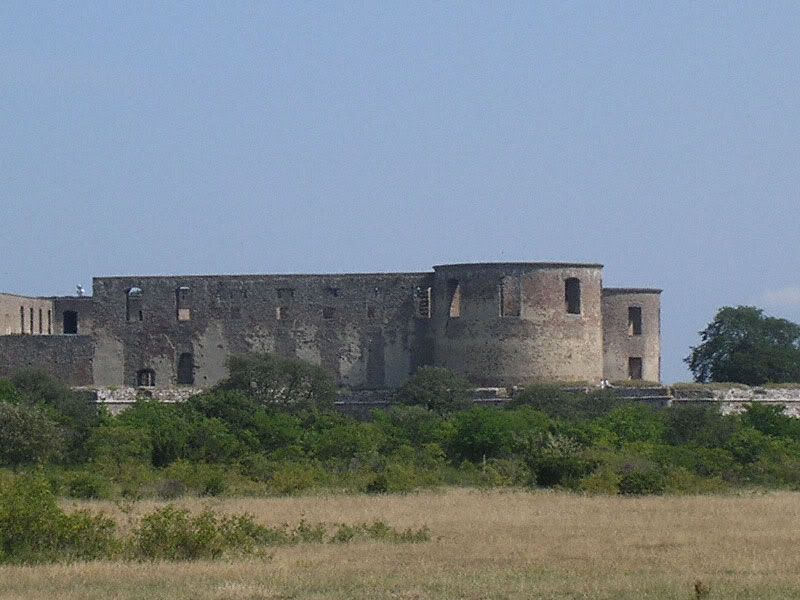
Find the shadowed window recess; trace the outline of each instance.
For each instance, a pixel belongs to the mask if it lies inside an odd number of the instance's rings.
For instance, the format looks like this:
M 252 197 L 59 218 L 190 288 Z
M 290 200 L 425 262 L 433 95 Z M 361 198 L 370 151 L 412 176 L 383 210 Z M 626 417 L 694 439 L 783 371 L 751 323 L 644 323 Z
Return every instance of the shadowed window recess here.
M 581 314 L 581 283 L 579 279 L 575 278 L 567 278 L 564 286 L 565 294 L 565 309 L 568 314 Z
M 126 293 L 126 319 L 128 322 L 143 321 L 143 308 L 142 310 L 143 293 L 142 289 L 138 287 L 130 287 Z

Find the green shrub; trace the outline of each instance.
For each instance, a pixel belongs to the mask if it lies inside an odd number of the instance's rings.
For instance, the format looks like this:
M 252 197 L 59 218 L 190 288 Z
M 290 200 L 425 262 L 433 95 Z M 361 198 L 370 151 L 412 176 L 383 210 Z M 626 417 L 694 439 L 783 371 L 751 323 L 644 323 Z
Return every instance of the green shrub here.
M 619 493 L 619 487 L 622 476 L 612 469 L 606 468 L 601 468 L 589 475 L 581 479 L 578 485 L 578 489 L 583 492 L 592 495 L 615 495 Z
M 181 497 L 187 493 L 187 485 L 181 480 L 171 478 L 162 480 L 156 485 L 156 493 L 158 497 L 164 500 L 173 500 Z
M 41 476 L 26 476 L 16 477 L 9 486 L 0 491 L 0 562 L 23 563 L 34 563 L 61 560 L 80 560 L 112 557 L 117 547 L 114 535 L 115 523 L 103 515 L 93 515 L 87 512 L 79 512 L 68 515 L 60 509 L 48 484 Z
M 463 378 L 447 368 L 426 366 L 421 368 L 396 391 L 395 398 L 400 404 L 420 406 L 441 415 L 468 408 L 472 405 L 470 394 L 471 385 Z
M 345 543 L 357 540 L 369 540 L 386 541 L 394 543 L 418 543 L 430 540 L 430 532 L 426 526 L 416 530 L 408 529 L 401 531 L 391 527 L 382 521 L 377 520 L 370 524 L 365 523 L 355 525 L 339 524 L 330 539 L 330 543 Z
M 591 473 L 597 464 L 574 439 L 564 436 L 549 434 L 539 443 L 531 446 L 526 455 L 526 460 L 533 475 L 532 482 L 542 486 L 549 487 L 558 485 L 572 487 L 577 486 L 579 480 Z
M 69 497 L 79 499 L 106 499 L 112 496 L 109 481 L 99 474 L 83 471 L 73 473 L 69 476 L 66 482 L 66 490 Z
M 134 558 L 150 560 L 189 560 L 218 558 L 226 548 L 225 539 L 220 531 L 217 517 L 212 513 L 207 511 L 195 516 L 190 515 L 188 510 L 169 505 L 141 518 L 139 525 L 134 530 L 132 538 L 129 543 L 129 552 Z
M 273 493 L 281 495 L 286 495 L 295 494 L 316 487 L 324 478 L 324 474 L 318 465 L 305 463 L 277 463 L 268 483 L 268 488 Z
M 619 486 L 620 493 L 624 495 L 637 495 L 660 494 L 664 492 L 666 487 L 666 479 L 663 474 L 656 465 L 644 463 L 627 465 L 622 471 Z

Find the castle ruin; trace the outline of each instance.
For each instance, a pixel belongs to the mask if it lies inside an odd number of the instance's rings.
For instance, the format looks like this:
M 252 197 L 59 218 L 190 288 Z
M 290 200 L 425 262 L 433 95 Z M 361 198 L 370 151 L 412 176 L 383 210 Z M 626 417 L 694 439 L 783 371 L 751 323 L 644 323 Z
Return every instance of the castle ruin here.
M 325 367 L 341 387 L 355 390 L 397 388 L 421 365 L 448 367 L 478 386 L 513 386 L 541 382 L 593 382 L 628 379 L 660 381 L 660 289 L 602 287 L 602 264 L 532 263 L 474 263 L 435 266 L 432 272 L 360 274 L 94 277 L 92 297 L 26 297 L 0 293 L 0 377 L 22 368 L 42 369 L 69 385 L 122 386 L 210 386 L 226 376 L 225 359 L 233 353 L 271 352 L 298 357 Z

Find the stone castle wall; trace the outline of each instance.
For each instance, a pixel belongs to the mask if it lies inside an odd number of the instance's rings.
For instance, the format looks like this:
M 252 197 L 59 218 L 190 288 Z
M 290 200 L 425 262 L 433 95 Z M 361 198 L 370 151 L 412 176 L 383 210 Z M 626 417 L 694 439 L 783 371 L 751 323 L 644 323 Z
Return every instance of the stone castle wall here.
M 226 376 L 225 359 L 233 353 L 274 352 L 307 360 L 329 369 L 340 385 L 357 388 L 396 387 L 431 356 L 427 321 L 415 318 L 414 289 L 430 285 L 430 273 L 402 273 L 398 274 L 152 277 L 95 278 L 93 330 L 95 341 L 94 382 L 99 385 L 136 385 L 138 371 L 152 369 L 157 386 L 178 383 L 178 364 L 181 354 L 193 357 L 193 385 L 209 386 Z M 132 310 L 127 295 L 134 288 L 141 291 Z M 177 300 L 182 287 L 184 299 Z
M 642 379 L 646 381 L 659 382 L 661 378 L 660 325 L 660 290 L 613 288 L 605 288 L 602 295 L 604 376 L 611 381 L 629 379 L 630 358 L 641 358 Z M 636 328 L 630 320 L 630 309 L 637 309 L 640 317 L 640 327 Z
M 10 336 L 0 336 L 0 377 L 7 377 L 20 369 L 34 369 L 43 371 L 65 384 L 74 385 L 90 385 L 93 381 L 92 365 L 94 346 L 91 337 L 78 335 L 61 336 L 51 335 L 12 335 Z
M 10 294 L 0 294 L 0 336 L 11 335 L 47 335 L 53 333 L 53 304 L 52 299 L 21 296 Z
M 235 353 L 269 352 L 295 357 L 323 366 L 347 390 L 394 388 L 402 384 L 420 365 L 441 365 L 465 376 L 476 386 L 513 386 L 537 383 L 629 378 L 628 361 L 642 359 L 642 378 L 657 381 L 660 375 L 660 301 L 657 290 L 603 290 L 601 265 L 576 263 L 475 263 L 437 266 L 431 273 L 325 274 L 326 275 L 141 276 L 101 277 L 93 280 L 93 296 L 22 299 L 42 303 L 42 315 L 48 315 L 45 337 L 75 336 L 86 339 L 74 358 L 75 374 L 64 374 L 65 357 L 59 354 L 70 342 L 57 341 L 40 346 L 3 340 L 9 351 L 0 363 L 0 373 L 17 366 L 35 366 L 59 375 L 66 383 L 83 382 L 100 386 L 211 386 L 226 376 L 226 358 Z M 644 333 L 634 336 L 628 334 L 627 310 L 632 304 L 642 308 Z M 10 302 L 5 319 L 12 337 L 14 318 L 19 327 L 19 297 L 6 296 Z M 23 322 L 34 314 L 34 332 L 39 334 L 39 306 L 23 304 Z M 84 345 L 92 346 L 88 359 L 85 356 Z
M 602 288 L 601 266 L 551 263 L 501 263 L 497 264 L 453 265 L 435 267 L 434 304 L 432 326 L 435 343 L 435 364 L 449 368 L 464 375 L 477 385 L 519 385 L 547 381 L 598 381 L 603 377 L 601 292 Z M 580 306 L 577 314 L 569 314 L 565 304 L 565 280 L 576 278 L 580 284 Z M 458 316 L 452 315 L 453 293 L 457 286 L 459 294 Z

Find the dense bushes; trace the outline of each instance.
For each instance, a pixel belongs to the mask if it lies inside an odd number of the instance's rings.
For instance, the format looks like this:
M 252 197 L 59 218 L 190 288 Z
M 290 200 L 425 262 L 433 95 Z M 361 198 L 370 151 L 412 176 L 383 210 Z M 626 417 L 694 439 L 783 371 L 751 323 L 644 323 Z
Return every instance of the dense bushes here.
M 401 543 L 429 541 L 430 537 L 427 528 L 400 531 L 379 520 L 369 524 L 336 524 L 329 528 L 323 523 L 312 524 L 302 521 L 293 528 L 285 524 L 271 527 L 258 524 L 251 515 L 220 515 L 209 510 L 193 515 L 187 510 L 170 504 L 141 517 L 128 534 L 120 533 L 114 521 L 104 515 L 81 511 L 67 514 L 59 507 L 47 481 L 39 476 L 24 475 L 15 477 L 0 491 L 0 563 L 37 563 L 97 559 L 180 560 L 213 559 L 226 554 L 249 554 L 269 546 L 299 543 L 343 543 L 358 539 L 372 539 Z
M 800 421 L 786 417 L 779 408 L 755 405 L 740 415 L 724 416 L 712 409 L 692 405 L 661 410 L 617 398 L 609 390 L 587 393 L 536 385 L 519 393 L 506 408 L 473 407 L 468 401 L 464 382 L 443 369 L 423 369 L 397 393 L 401 403 L 376 413 L 370 422 L 359 422 L 330 409 L 330 383 L 320 371 L 266 357 L 239 357 L 231 361 L 231 376 L 223 384 L 176 406 L 143 399 L 117 417 L 78 407 L 84 399 L 38 375 L 28 374 L 13 381 L 0 381 L 0 464 L 16 470 L 38 463 L 57 494 L 77 498 L 157 497 L 170 500 L 185 495 L 223 495 L 294 494 L 319 489 L 374 493 L 401 492 L 437 485 L 495 486 L 516 485 L 556 486 L 592 493 L 695 493 L 741 486 L 800 487 Z M 84 439 L 77 447 L 69 440 Z

